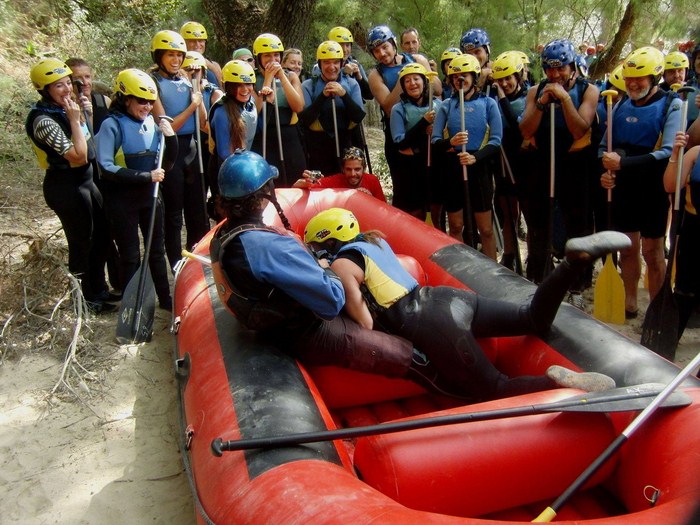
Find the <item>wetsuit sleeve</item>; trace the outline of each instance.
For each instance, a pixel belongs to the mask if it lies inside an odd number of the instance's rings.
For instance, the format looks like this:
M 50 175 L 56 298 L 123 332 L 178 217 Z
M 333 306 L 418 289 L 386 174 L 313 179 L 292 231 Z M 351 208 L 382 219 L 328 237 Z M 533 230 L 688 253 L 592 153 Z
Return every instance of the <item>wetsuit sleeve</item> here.
M 121 145 L 121 139 L 118 125 L 115 120 L 110 118 L 103 122 L 99 132 L 96 136 L 97 150 L 97 159 L 100 169 L 101 175 L 104 179 L 119 183 L 130 184 L 146 184 L 152 181 L 150 172 L 140 171 L 131 169 L 117 165 L 115 161 L 115 156 Z
M 504 119 L 509 127 L 518 128 L 519 123 L 518 120 L 518 116 L 516 115 L 508 98 L 504 97 L 505 98 L 499 99 L 499 103 L 500 109 Z
M 347 114 L 348 119 L 353 122 L 358 123 L 362 121 L 366 114 L 363 105 L 359 87 L 356 81 L 352 78 L 346 78 L 347 82 L 345 86 L 346 93 L 342 98 Z
M 165 137 L 165 150 L 162 164 L 162 168 L 166 171 L 170 170 L 176 162 L 178 154 L 178 141 L 177 134 L 169 137 Z
M 400 142 L 404 139 L 406 130 L 405 129 L 404 116 L 403 103 L 400 101 L 392 107 L 389 123 L 390 123 L 391 136 L 394 142 L 398 144 Z
M 303 86 L 304 97 L 305 101 L 305 108 L 298 115 L 304 126 L 309 127 L 319 118 L 322 108 L 326 98 L 322 90 L 316 98 L 312 100 L 311 86 L 312 82 L 310 80 L 308 85 Z M 303 83 L 306 84 L 307 80 Z
M 447 120 L 450 101 L 448 100 L 442 103 L 437 111 L 433 125 L 433 129 L 431 139 L 434 148 L 439 152 L 445 152 L 452 147 L 449 141 L 449 137 L 444 139 L 443 134 L 444 130 L 447 125 Z
M 340 280 L 331 272 L 324 271 L 305 247 L 294 238 L 274 233 L 260 232 L 245 232 L 240 237 L 252 272 L 255 278 L 278 288 L 322 319 L 331 320 L 339 314 L 345 302 L 345 294 Z
M 363 101 L 372 100 L 374 97 L 370 88 L 367 75 L 362 65 L 358 63 L 360 74 L 360 79 L 354 79 L 358 82 L 360 89 L 361 94 Z M 352 59 L 356 62 L 358 61 Z
M 33 125 L 34 136 L 36 140 L 45 144 L 55 150 L 59 155 L 63 156 L 73 147 L 73 143 L 65 134 L 58 123 L 46 115 L 40 115 L 34 120 Z

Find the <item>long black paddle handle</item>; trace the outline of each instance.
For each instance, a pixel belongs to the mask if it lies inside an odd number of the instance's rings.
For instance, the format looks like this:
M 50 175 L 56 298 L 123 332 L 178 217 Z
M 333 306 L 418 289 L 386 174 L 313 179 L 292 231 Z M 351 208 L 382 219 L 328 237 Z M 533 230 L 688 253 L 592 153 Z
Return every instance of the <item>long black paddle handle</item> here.
M 570 498 L 629 438 L 635 431 L 639 429 L 675 390 L 694 370 L 700 363 L 700 352 L 683 370 L 681 370 L 676 376 L 651 402 L 594 461 L 579 476 L 554 502 L 551 506 L 544 510 L 533 522 L 550 522 L 561 508 Z
M 132 335 L 135 335 L 135 330 L 140 324 L 142 313 L 143 298 L 145 291 L 146 278 L 145 277 L 149 262 L 150 252 L 154 230 L 159 188 L 159 182 L 155 182 L 153 186 L 153 197 L 149 222 L 149 227 L 146 240 L 144 246 L 144 254 L 142 262 L 135 306 L 135 313 L 132 326 Z M 161 169 L 164 155 L 165 143 L 165 136 L 161 130 L 161 135 L 156 169 Z M 159 117 L 160 120 L 165 120 L 172 122 L 172 118 L 164 115 Z
M 362 143 L 365 154 L 368 172 L 369 173 L 373 173 L 371 162 L 370 154 L 368 146 L 363 122 L 361 121 L 359 124 Z
M 653 384 L 618 389 L 607 392 L 585 394 L 555 402 L 533 405 L 469 413 L 455 414 L 358 427 L 302 433 L 288 435 L 225 441 L 220 438 L 215 439 L 211 444 L 212 453 L 220 457 L 224 451 L 230 451 L 289 446 L 317 442 L 354 438 L 471 422 L 563 411 L 607 412 L 616 411 L 626 411 L 640 409 L 639 400 L 657 395 L 660 389 Z M 685 396 L 681 396 L 675 403 L 686 405 L 691 401 Z

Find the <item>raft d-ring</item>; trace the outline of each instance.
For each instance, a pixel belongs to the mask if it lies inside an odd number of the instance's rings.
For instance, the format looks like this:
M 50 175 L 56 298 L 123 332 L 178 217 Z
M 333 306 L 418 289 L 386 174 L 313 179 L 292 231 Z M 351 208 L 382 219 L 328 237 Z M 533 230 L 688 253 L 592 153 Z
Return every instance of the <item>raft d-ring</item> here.
M 651 485 L 646 485 L 643 490 L 643 494 L 645 499 L 649 502 L 651 507 L 654 507 L 658 500 L 660 493 L 660 489 L 657 488 Z
M 192 441 L 195 433 L 194 428 L 192 425 L 188 425 L 185 431 L 185 449 L 189 451 L 190 450 Z

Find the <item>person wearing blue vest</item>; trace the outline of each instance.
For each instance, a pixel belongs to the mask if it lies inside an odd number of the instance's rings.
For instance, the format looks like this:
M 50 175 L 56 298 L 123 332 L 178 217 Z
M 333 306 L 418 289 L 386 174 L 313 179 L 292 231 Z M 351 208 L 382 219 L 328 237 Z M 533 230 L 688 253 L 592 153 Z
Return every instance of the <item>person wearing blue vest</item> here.
M 412 55 L 398 52 L 397 48 L 396 37 L 388 26 L 380 25 L 369 30 L 366 41 L 367 51 L 373 56 L 377 63 L 369 73 L 368 80 L 373 95 L 380 107 L 382 114 L 382 122 L 385 136 L 384 153 L 393 183 L 398 174 L 398 147 L 394 142 L 391 135 L 390 118 L 392 108 L 399 100 L 402 90 L 401 85 L 398 81 L 398 75 L 401 69 L 407 64 L 416 62 L 422 65 L 427 70 L 431 70 L 428 62 L 421 54 Z M 439 79 L 434 79 L 434 96 L 441 96 L 441 85 Z
M 544 335 L 548 332 L 570 282 L 589 261 L 612 250 L 629 245 L 629 239 L 617 232 L 602 232 L 589 237 L 568 241 L 566 259 L 537 290 L 528 303 L 520 304 L 483 297 L 465 289 L 448 286 L 422 286 L 405 270 L 379 230 L 361 232 L 359 223 L 351 211 L 339 207 L 321 211 L 309 221 L 305 229 L 305 241 L 316 251 L 327 253 L 332 261 L 330 268 L 340 278 L 345 292 L 345 312 L 364 328 L 380 330 L 410 340 L 432 364 L 448 389 L 475 400 L 487 400 L 566 386 L 592 391 L 614 388 L 616 383 L 610 377 L 596 373 L 577 373 L 559 366 L 549 367 L 544 376 L 508 377 L 497 369 L 487 358 L 477 339 L 484 337 L 499 337 L 532 334 Z
M 473 28 L 466 31 L 462 36 L 460 40 L 460 48 L 462 53 L 472 55 L 477 58 L 481 68 L 481 72 L 477 88 L 488 96 L 495 96 L 495 93 L 490 92 L 493 83 L 492 72 L 492 63 L 490 57 L 490 39 L 488 33 L 484 30 L 480 28 Z
M 178 140 L 168 121 L 162 118 L 158 127 L 150 113 L 157 96 L 156 84 L 149 75 L 137 69 L 126 69 L 116 76 L 114 101 L 97 137 L 98 153 L 98 162 L 103 175 L 105 187 L 105 207 L 112 231 L 120 253 L 120 276 L 123 290 L 135 274 L 140 264 L 139 228 L 145 243 L 148 233 L 153 202 L 153 190 L 155 182 L 163 182 L 166 172 L 173 164 L 177 156 Z M 157 205 L 150 253 L 148 262 L 160 307 L 170 311 L 172 306 L 165 255 L 162 200 Z M 161 134 L 165 135 L 165 152 L 159 152 Z M 162 168 L 157 168 L 157 155 L 163 155 Z
M 700 273 L 697 268 L 700 261 L 700 198 L 700 164 L 697 159 L 700 152 L 700 146 L 694 146 L 685 152 L 682 159 L 683 163 L 680 182 L 685 190 L 685 202 L 680 205 L 684 207 L 677 247 L 674 296 L 678 305 L 679 317 L 678 338 L 681 338 L 692 314 L 700 302 Z M 675 138 L 672 152 L 664 174 L 664 188 L 669 193 L 675 193 L 678 163 L 681 159 L 682 153 L 688 142 L 688 136 L 683 132 L 677 132 Z
M 254 101 L 255 72 L 251 64 L 241 60 L 232 60 L 225 64 L 222 70 L 223 85 L 225 94 L 212 108 L 210 115 L 210 140 L 209 144 L 211 155 L 208 167 L 208 178 L 212 197 L 211 206 L 215 220 L 219 221 L 221 217 L 215 208 L 216 197 L 219 193 L 218 182 L 218 175 L 221 164 L 237 149 L 251 149 L 256 131 L 258 116 Z
M 520 215 L 520 194 L 519 189 L 524 183 L 523 167 L 525 158 L 522 153 L 523 140 L 519 127 L 519 118 L 524 110 L 527 89 L 525 85 L 525 64 L 523 60 L 523 52 L 511 51 L 502 54 L 493 62 L 492 75 L 503 125 L 503 136 L 500 163 L 496 172 L 495 182 L 497 202 L 502 212 L 503 244 L 503 255 L 500 263 L 513 271 L 521 271 L 516 264 L 516 252 L 519 248 L 517 234 L 517 226 Z
M 663 184 L 663 174 L 672 151 L 675 134 L 680 128 L 681 101 L 674 92 L 666 93 L 658 87 L 664 64 L 664 54 L 655 47 L 647 46 L 635 50 L 626 57 L 623 63 L 623 73 L 628 97 L 613 108 L 612 153 L 606 151 L 608 129 L 601 142 L 602 169 L 608 170 L 601 177 L 601 185 L 606 189 L 612 189 L 612 218 L 613 228 L 628 235 L 632 242 L 631 247 L 621 251 L 619 260 L 625 291 L 625 307 L 627 319 L 638 315 L 637 295 L 641 273 L 640 249 L 647 267 L 650 301 L 661 290 L 666 270 L 664 247 L 670 202 Z
M 359 84 L 352 78 L 341 74 L 344 55 L 340 44 L 334 41 L 325 41 L 318 46 L 316 56 L 321 76 L 305 80 L 302 84 L 305 108 L 299 115 L 305 127 L 304 134 L 306 140 L 308 159 L 307 168 L 325 173 L 337 173 L 340 167 L 339 153 L 352 145 L 351 134 L 354 127 L 362 122 L 365 115 Z
M 429 107 L 429 81 L 435 74 L 426 70 L 421 64 L 413 63 L 404 66 L 399 73 L 399 82 L 403 92 L 398 103 L 392 108 L 390 123 L 393 140 L 399 150 L 397 165 L 397 172 L 394 181 L 392 205 L 424 221 L 428 207 L 435 202 L 436 207 L 434 217 L 440 217 L 440 201 L 431 197 L 440 189 L 437 183 L 433 189 L 432 181 L 442 179 L 437 172 L 429 181 L 427 170 L 427 157 L 431 128 L 436 112 L 435 108 L 439 106 L 439 100 L 433 100 L 433 107 Z
M 205 27 L 200 23 L 192 21 L 185 22 L 180 30 L 180 35 L 184 38 L 188 50 L 197 52 L 203 56 L 205 55 L 207 42 L 208 38 L 208 34 Z M 205 57 L 206 65 L 206 77 L 209 82 L 214 85 L 220 86 L 222 81 L 221 71 L 221 67 L 218 63 Z
M 592 210 L 590 196 L 595 164 L 597 144 L 592 144 L 591 139 L 599 95 L 598 88 L 580 77 L 576 64 L 576 50 L 569 40 L 555 39 L 544 46 L 540 59 L 547 78 L 528 90 L 525 108 L 520 121 L 520 129 L 524 139 L 529 141 L 532 155 L 526 186 L 528 242 L 527 277 L 534 282 L 541 282 L 548 266 L 548 259 L 553 253 L 560 254 L 566 238 L 585 235 L 592 231 Z M 578 307 L 583 308 L 582 292 L 589 284 L 588 280 L 592 273 L 592 266 L 581 280 L 573 284 L 568 301 Z M 550 220 L 550 183 L 552 153 L 554 158 L 555 200 L 555 218 L 560 214 L 563 220 Z M 551 111 L 554 111 L 554 141 L 551 134 Z
M 195 116 L 199 107 L 200 128 L 206 129 L 206 113 L 201 92 L 193 92 L 191 82 L 184 76 L 179 73 L 187 51 L 184 39 L 177 32 L 166 30 L 155 34 L 151 43 L 151 55 L 157 69 L 151 74 L 156 83 L 158 96 L 154 104 L 152 113 L 157 120 L 159 115 L 167 115 L 173 119 L 172 126 L 178 138 L 178 157 L 171 169 L 167 171 L 163 184 L 164 222 L 166 255 L 172 269 L 182 257 L 181 233 L 183 224 L 183 213 L 186 232 L 186 246 L 189 250 L 209 231 L 209 222 L 205 206 L 203 182 L 199 170 L 194 134 L 196 130 Z
M 456 239 L 463 240 L 464 219 L 463 210 L 468 209 L 465 205 L 465 194 L 462 165 L 468 166 L 468 189 L 469 201 L 475 224 L 480 236 L 483 253 L 495 260 L 497 255 L 492 213 L 492 205 L 494 193 L 494 181 L 489 165 L 490 157 L 499 153 L 502 137 L 502 122 L 497 103 L 494 99 L 480 94 L 477 87 L 480 73 L 480 68 L 477 58 L 469 54 L 463 54 L 454 58 L 448 67 L 448 77 L 453 89 L 453 96 L 441 104 L 437 112 L 432 131 L 433 150 L 447 155 L 446 189 L 444 195 L 450 235 Z M 464 95 L 464 113 L 465 131 L 461 131 L 461 120 L 460 89 Z M 462 152 L 463 144 L 466 151 Z
M 258 72 L 256 76 L 256 90 L 258 94 L 256 105 L 259 115 L 263 116 L 263 105 L 266 105 L 265 112 L 267 120 L 259 118 L 252 150 L 261 154 L 265 151 L 265 157 L 272 164 L 277 167 L 281 174 L 280 187 L 290 187 L 302 174 L 306 167 L 306 163 L 298 115 L 304 108 L 305 103 L 300 80 L 297 74 L 291 71 L 285 71 L 281 64 L 281 58 L 284 47 L 281 41 L 276 35 L 265 33 L 258 36 L 253 43 L 253 51 Z M 278 97 L 277 104 L 279 115 L 279 133 L 281 137 L 281 145 L 278 136 L 277 117 L 275 113 L 274 97 Z M 263 137 L 266 133 L 266 143 L 263 149 Z

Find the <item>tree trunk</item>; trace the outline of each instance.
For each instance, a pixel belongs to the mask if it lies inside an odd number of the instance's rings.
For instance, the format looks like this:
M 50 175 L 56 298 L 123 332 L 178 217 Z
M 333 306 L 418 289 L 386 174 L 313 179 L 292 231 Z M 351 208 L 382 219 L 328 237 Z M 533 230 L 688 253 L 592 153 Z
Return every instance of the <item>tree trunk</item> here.
M 290 2 L 283 0 L 273 0 L 268 7 L 261 7 L 268 2 L 245 0 L 202 0 L 203 5 L 213 25 L 214 32 L 219 40 L 229 53 L 238 47 L 251 47 L 254 40 L 260 33 L 271 33 L 277 35 L 282 41 L 286 48 L 300 46 L 308 33 L 317 0 L 298 0 L 294 2 Z
M 637 17 L 638 9 L 638 1 L 634 0 L 630 0 L 627 5 L 617 32 L 602 54 L 592 63 L 589 73 L 591 79 L 596 79 L 603 78 L 605 74 L 613 70 L 619 59 L 625 57 L 620 57 L 623 47 L 628 41 L 631 34 Z

